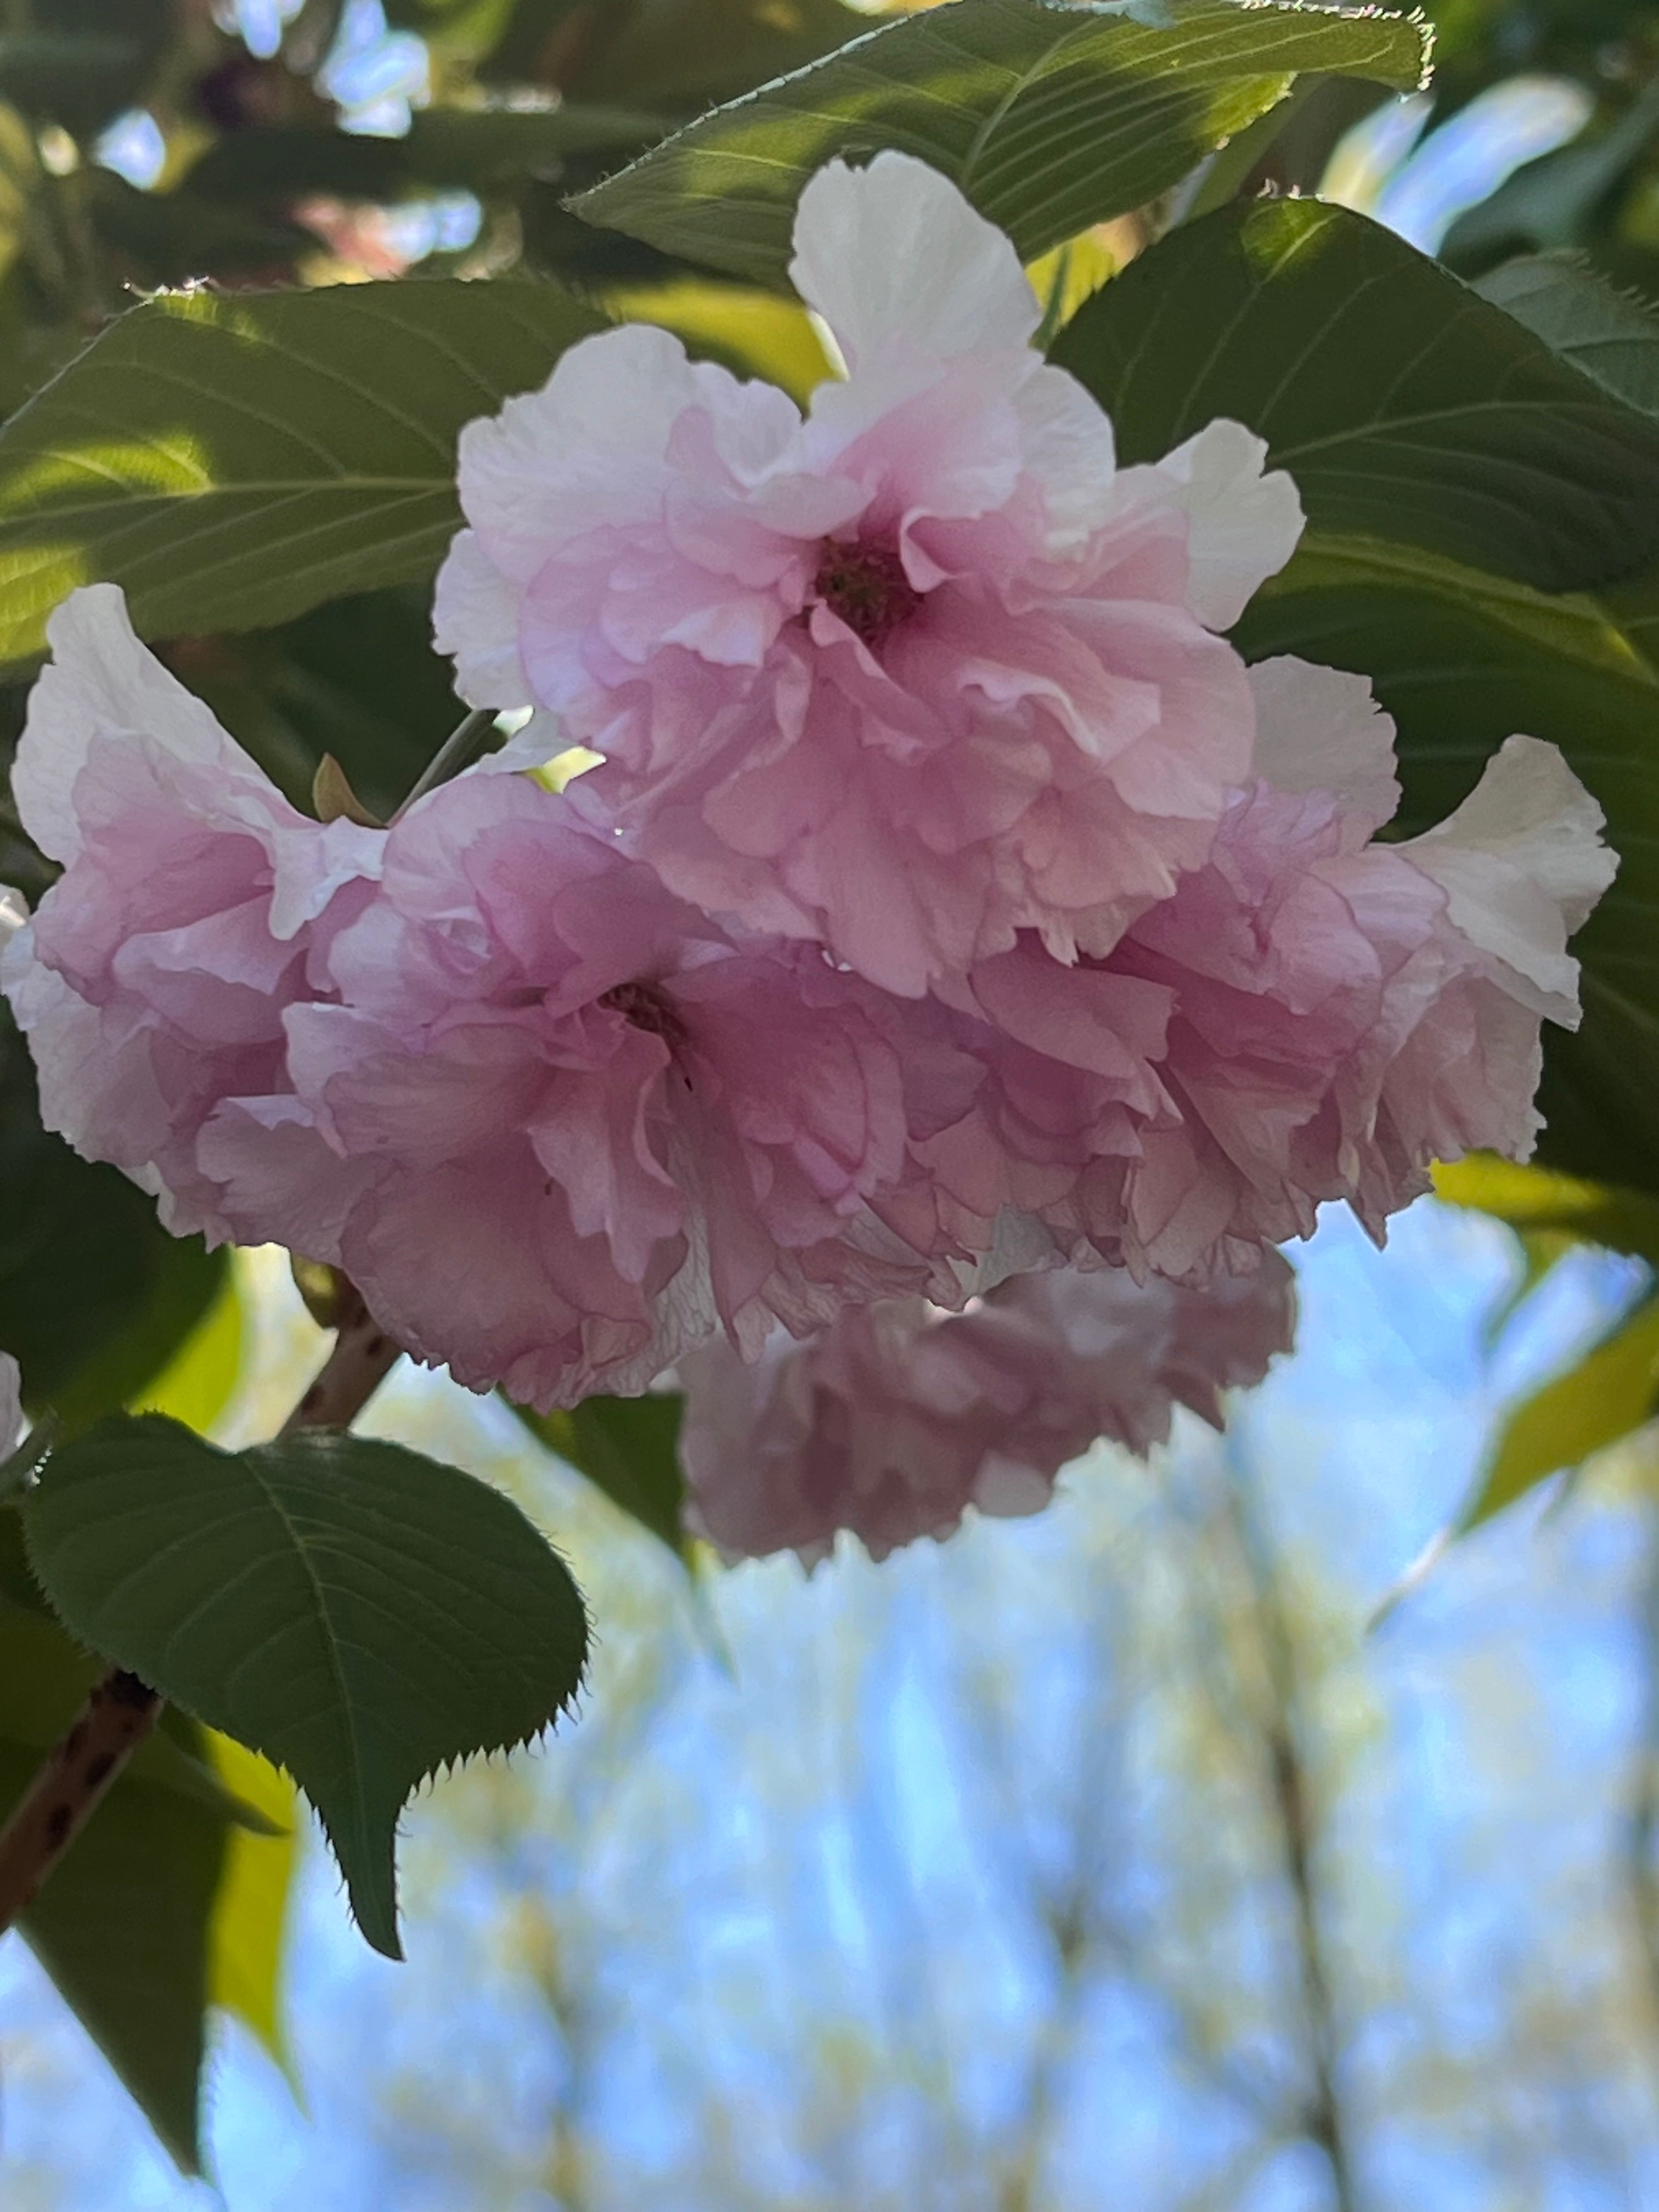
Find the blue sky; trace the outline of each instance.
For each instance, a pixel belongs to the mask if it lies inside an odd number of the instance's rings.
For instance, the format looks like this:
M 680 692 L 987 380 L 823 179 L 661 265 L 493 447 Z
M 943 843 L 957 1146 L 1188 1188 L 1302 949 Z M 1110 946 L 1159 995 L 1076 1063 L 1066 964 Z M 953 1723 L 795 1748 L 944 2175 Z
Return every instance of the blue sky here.
M 1577 1259 L 1491 1347 L 1486 1325 L 1516 1267 L 1505 1231 L 1426 1203 L 1402 1219 L 1385 1255 L 1335 1217 L 1303 1256 L 1301 1347 L 1241 1409 L 1225 1448 L 1193 1422 L 1148 1471 L 1102 1452 L 1068 1473 L 1054 1511 L 1029 1523 L 984 1523 L 877 1568 L 848 1553 L 809 1581 L 788 1561 L 718 1576 L 696 1607 L 671 1561 L 556 1468 L 526 1460 L 511 1425 L 434 1377 L 409 1375 L 387 1391 L 378 1424 L 516 1486 L 570 1553 L 600 1621 L 600 1658 L 585 1716 L 540 1755 L 447 1781 L 418 1800 L 406 1823 L 409 1964 L 390 1966 L 356 1938 L 322 1847 L 307 1855 L 289 1995 L 305 2109 L 240 2031 L 220 2039 L 210 2136 L 231 2212 L 556 2206 L 560 2172 L 580 2173 L 585 2208 L 973 2206 L 1030 2142 L 1049 2206 L 1225 2204 L 1244 2212 L 1297 2212 L 1331 2202 L 1324 2158 L 1294 2130 L 1308 2054 L 1287 1894 L 1249 1717 L 1253 1677 L 1212 1540 L 1217 1500 L 1248 1492 L 1271 1537 L 1304 1661 L 1304 1729 L 1326 1820 L 1321 1899 L 1343 2013 L 1341 2086 L 1374 2205 L 1659 2204 L 1647 2013 L 1619 1873 L 1632 1747 L 1643 1724 L 1645 1673 L 1636 1621 L 1650 1540 L 1638 1473 L 1615 1466 L 1559 1511 L 1528 1504 L 1465 1546 L 1376 1634 L 1369 1613 L 1473 1480 L 1495 1410 L 1592 1331 L 1632 1283 L 1624 1262 Z M 173 2176 L 17 1943 L 0 1950 L 3 2201 L 36 2212 L 210 2203 Z M 236 1419 L 252 1429 L 307 1355 L 301 1327 L 266 1268 L 253 1382 Z M 1057 1899 L 1084 1902 L 1083 1967 L 1069 1982 L 1052 1937 Z

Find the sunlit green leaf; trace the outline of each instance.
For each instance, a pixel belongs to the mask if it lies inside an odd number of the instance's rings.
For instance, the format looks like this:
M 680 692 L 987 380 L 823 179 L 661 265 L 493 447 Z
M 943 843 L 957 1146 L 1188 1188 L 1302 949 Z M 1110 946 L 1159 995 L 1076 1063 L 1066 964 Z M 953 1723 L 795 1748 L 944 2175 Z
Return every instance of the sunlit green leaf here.
M 670 252 L 765 284 L 784 281 L 794 207 L 806 179 L 830 157 L 896 147 L 919 155 L 951 177 L 1029 259 L 1097 222 L 1138 207 L 1178 182 L 1199 161 L 1287 95 L 1301 71 L 1340 72 L 1412 90 L 1424 74 L 1426 30 L 1405 16 L 1267 5 L 1244 9 L 1209 0 L 1106 0 L 1094 6 L 1051 5 L 1049 0 L 957 0 L 880 27 L 820 61 L 698 120 L 576 201 L 578 213 Z
M 615 288 L 605 292 L 605 304 L 618 319 L 654 323 L 680 336 L 694 355 L 720 359 L 741 374 L 772 381 L 802 403 L 832 373 L 827 356 L 806 311 L 798 303 L 758 289 L 682 279 L 666 285 Z
M 1523 1233 L 1550 1232 L 1646 1259 L 1659 1266 L 1659 1200 L 1644 1194 L 1591 1182 L 1537 1165 L 1522 1165 L 1480 1153 L 1457 1163 L 1437 1165 L 1433 1172 L 1436 1194 L 1444 1202 L 1488 1214 Z
M 1291 471 L 1316 527 L 1410 543 L 1553 591 L 1631 575 L 1659 551 L 1659 425 L 1620 404 L 1525 328 L 1382 227 L 1340 207 L 1290 199 L 1231 207 L 1166 237 L 1088 302 L 1061 335 L 1053 356 L 1086 384 L 1112 414 L 1126 461 L 1156 459 L 1219 416 L 1241 421 L 1267 441 L 1274 465 Z
M 234 1268 L 226 1267 L 218 1295 L 164 1368 L 132 1395 L 131 1411 L 164 1414 L 199 1433 L 207 1433 L 228 1403 L 240 1376 L 245 1334 L 241 1299 Z
M 1466 1531 L 1490 1517 L 1560 1470 L 1573 1468 L 1635 1432 L 1652 1417 L 1659 1394 L 1659 1299 L 1650 1299 L 1565 1374 L 1557 1377 L 1516 1407 L 1504 1422 L 1477 1492 L 1460 1517 L 1459 1531 Z
M 242 1825 L 228 1828 L 210 1930 L 208 1994 L 210 2000 L 243 2021 L 285 2072 L 292 2072 L 282 2011 L 281 1977 L 287 1920 L 300 1842 L 299 1802 L 292 1781 L 258 1755 L 221 1733 L 204 1729 L 204 1751 L 229 1792 L 264 1815 L 276 1833 L 258 1835 Z
M 317 1809 L 337 1854 L 360 1926 L 375 1948 L 398 1957 L 393 1849 L 397 1816 L 415 1787 L 446 1764 L 527 1741 L 552 1723 L 578 1688 L 586 1647 L 582 1602 L 562 1562 L 518 1509 L 490 1486 L 392 1444 L 310 1431 L 235 1455 L 220 1452 L 170 1421 L 148 1418 L 107 1422 L 54 1455 L 23 1511 L 31 1564 L 60 1617 L 90 1646 L 154 1684 L 173 1703 L 289 1769 Z
M 40 649 L 46 617 L 76 583 L 102 577 L 126 586 L 137 626 L 148 635 L 270 625 L 337 595 L 430 576 L 459 521 L 453 481 L 458 431 L 509 393 L 541 383 L 566 346 L 603 325 L 592 313 L 549 283 L 438 280 L 337 287 L 309 293 L 167 295 L 131 309 L 0 430 L 0 660 L 23 659 Z

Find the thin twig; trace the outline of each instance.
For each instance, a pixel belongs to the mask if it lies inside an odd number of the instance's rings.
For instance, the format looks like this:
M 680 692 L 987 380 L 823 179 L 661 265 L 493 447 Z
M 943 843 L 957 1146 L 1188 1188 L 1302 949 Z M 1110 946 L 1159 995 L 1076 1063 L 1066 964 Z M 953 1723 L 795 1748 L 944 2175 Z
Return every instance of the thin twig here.
M 469 766 L 482 751 L 497 718 L 494 710 L 480 709 L 470 712 L 445 742 L 390 819 L 396 823 L 418 799 Z
M 0 1832 L 0 1934 L 9 1928 L 33 1899 L 134 1753 L 152 1733 L 163 1707 L 161 1695 L 134 1674 L 117 1668 L 98 1683 L 64 1735 L 46 1757 L 30 1787 Z M 399 1350 L 380 1330 L 354 1288 L 343 1284 L 335 1342 L 323 1367 L 279 1431 L 281 1436 L 309 1427 L 348 1428 L 399 1357 Z
M 1317 1813 L 1304 1759 L 1297 1663 L 1271 1542 L 1261 1522 L 1240 1448 L 1230 1440 L 1224 1502 L 1249 1589 L 1268 1702 L 1260 1724 L 1288 1883 L 1292 1897 L 1312 2082 L 1302 2124 L 1323 2154 L 1330 2171 L 1337 2212 L 1358 2212 L 1361 2202 L 1339 2084 L 1342 2039 L 1326 1945 L 1317 1873 Z

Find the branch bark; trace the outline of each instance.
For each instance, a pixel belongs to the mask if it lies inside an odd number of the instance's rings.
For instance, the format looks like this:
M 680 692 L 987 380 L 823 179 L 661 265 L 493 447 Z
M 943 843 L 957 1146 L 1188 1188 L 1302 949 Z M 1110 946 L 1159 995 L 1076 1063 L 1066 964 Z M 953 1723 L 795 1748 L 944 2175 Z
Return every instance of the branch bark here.
M 62 1739 L 48 1754 L 27 1792 L 0 1831 L 0 1934 L 9 1929 L 33 1899 L 135 1753 L 153 1731 L 163 1707 L 161 1694 L 132 1674 L 116 1668 L 98 1683 Z M 400 1349 L 381 1333 L 354 1286 L 342 1284 L 335 1342 L 324 1365 L 278 1431 L 283 1437 L 307 1427 L 344 1429 L 350 1425 L 400 1356 Z

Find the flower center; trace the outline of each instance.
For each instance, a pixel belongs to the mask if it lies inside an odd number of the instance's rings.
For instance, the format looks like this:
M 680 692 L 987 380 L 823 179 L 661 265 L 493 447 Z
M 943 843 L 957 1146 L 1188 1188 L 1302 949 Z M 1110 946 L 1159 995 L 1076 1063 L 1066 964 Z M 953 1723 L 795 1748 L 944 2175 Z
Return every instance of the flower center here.
M 844 544 L 826 539 L 814 587 L 821 601 L 833 611 L 872 653 L 921 605 L 921 596 L 909 582 L 896 549 L 858 544 Z
M 598 1003 L 619 1015 L 632 1026 L 662 1039 L 672 1051 L 685 1042 L 686 1031 L 676 1009 L 655 984 L 635 979 L 619 985 L 603 994 Z

